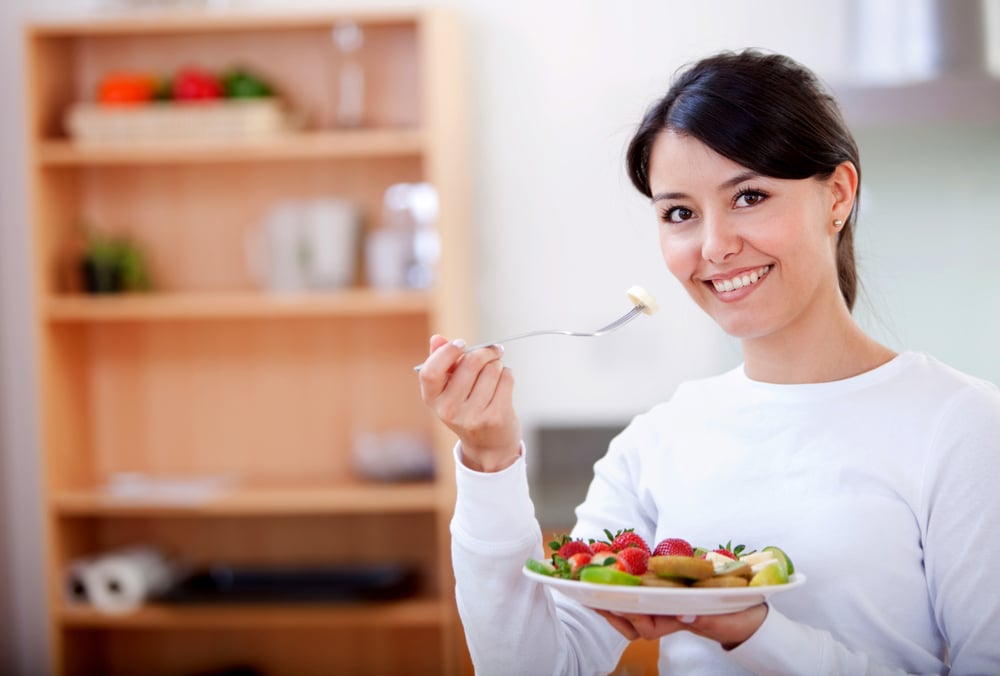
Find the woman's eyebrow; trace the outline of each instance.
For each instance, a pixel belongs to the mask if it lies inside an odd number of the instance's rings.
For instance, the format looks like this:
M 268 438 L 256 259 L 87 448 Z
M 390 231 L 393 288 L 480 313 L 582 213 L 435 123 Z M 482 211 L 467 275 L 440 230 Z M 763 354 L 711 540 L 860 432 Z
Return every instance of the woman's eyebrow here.
M 746 181 L 760 176 L 760 174 L 752 170 L 746 170 L 736 175 L 720 184 L 718 190 L 730 189 Z M 651 203 L 663 200 L 684 199 L 690 197 L 686 193 L 680 192 L 663 192 L 652 195 Z
M 665 192 L 663 193 L 658 193 L 654 195 L 650 201 L 654 203 L 661 200 L 680 199 L 686 198 L 689 196 L 687 194 L 679 192 Z
M 720 184 L 719 188 L 720 190 L 734 187 L 746 181 L 761 176 L 758 172 L 751 170 L 746 170 L 736 175 L 730 179 Z

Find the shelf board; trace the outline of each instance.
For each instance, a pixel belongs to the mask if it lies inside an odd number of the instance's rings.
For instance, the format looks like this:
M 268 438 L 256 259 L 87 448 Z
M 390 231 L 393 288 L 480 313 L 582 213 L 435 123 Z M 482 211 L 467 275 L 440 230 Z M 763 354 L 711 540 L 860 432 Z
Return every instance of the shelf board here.
M 361 626 L 426 627 L 440 627 L 448 623 L 448 610 L 443 600 L 430 598 L 422 598 L 383 602 L 330 604 L 210 604 L 188 605 L 150 604 L 128 614 L 105 614 L 85 605 L 63 605 L 58 612 L 58 619 L 62 626 L 69 628 L 165 629 L 240 629 Z
M 339 291 L 285 294 L 258 292 L 208 293 L 174 293 L 166 292 L 102 295 L 68 294 L 50 297 L 43 303 L 45 317 L 48 322 L 89 322 L 258 319 L 308 317 L 352 317 L 426 314 L 431 310 L 431 297 L 428 292 L 415 290 L 381 291 L 364 288 L 353 288 Z
M 118 165 L 154 165 L 192 163 L 245 162 L 358 158 L 403 157 L 419 155 L 425 150 L 424 133 L 418 129 L 357 129 L 331 131 L 297 132 L 260 140 L 207 142 L 203 141 L 137 144 L 94 144 L 78 143 L 68 139 L 44 140 L 38 143 L 36 157 L 39 164 L 50 167 L 68 167 Z
M 438 486 L 431 481 L 388 483 L 379 483 L 358 481 L 304 486 L 243 486 L 183 494 L 137 497 L 120 496 L 101 489 L 60 491 L 51 497 L 51 507 L 58 515 L 68 517 L 160 517 L 183 516 L 294 516 L 299 515 L 434 512 L 442 507 L 442 494 Z
M 334 25 L 338 21 L 350 20 L 368 27 L 381 25 L 410 24 L 420 21 L 424 13 L 419 11 L 376 10 L 343 12 L 251 8 L 234 11 L 210 11 L 194 9 L 108 10 L 98 13 L 60 9 L 58 14 L 39 14 L 29 26 L 31 36 L 45 37 L 113 36 L 117 35 L 185 33 L 194 34 L 264 30 L 272 32 L 286 30 L 306 30 Z

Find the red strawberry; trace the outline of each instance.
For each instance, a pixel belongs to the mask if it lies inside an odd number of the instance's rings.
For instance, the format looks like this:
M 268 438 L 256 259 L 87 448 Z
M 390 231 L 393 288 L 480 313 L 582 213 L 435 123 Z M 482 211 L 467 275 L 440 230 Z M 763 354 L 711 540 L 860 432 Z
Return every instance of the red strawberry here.
M 641 536 L 635 533 L 633 529 L 627 529 L 619 531 L 612 537 L 609 531 L 605 531 L 609 537 L 612 550 L 618 552 L 628 548 L 635 547 L 644 550 L 648 555 L 651 551 L 648 545 Z
M 724 548 L 719 548 L 711 551 L 713 552 L 729 558 L 735 560 L 738 558 L 730 551 Z
M 593 554 L 591 548 L 581 539 L 574 540 L 570 539 L 568 535 L 563 535 L 560 539 L 550 542 L 549 545 L 556 555 L 568 560 L 574 555 L 580 553 Z
M 616 554 L 616 561 L 613 566 L 625 572 L 635 575 L 642 575 L 648 570 L 648 562 L 650 555 L 648 551 L 636 546 L 631 546 L 623 549 Z
M 596 541 L 592 539 L 590 542 L 590 546 L 592 551 L 595 555 L 599 553 L 614 553 L 610 543 L 602 541 Z
M 683 556 L 694 557 L 694 552 L 692 545 L 685 540 L 678 538 L 666 538 L 658 543 L 652 553 L 655 556 L 667 555 L 672 556 Z

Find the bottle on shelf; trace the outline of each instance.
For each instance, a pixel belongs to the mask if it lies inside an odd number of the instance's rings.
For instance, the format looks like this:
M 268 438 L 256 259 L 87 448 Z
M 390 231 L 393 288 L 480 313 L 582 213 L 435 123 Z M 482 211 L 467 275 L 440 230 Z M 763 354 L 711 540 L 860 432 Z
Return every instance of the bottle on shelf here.
M 350 128 L 362 126 L 364 113 L 364 87 L 365 83 L 364 72 L 358 58 L 358 53 L 364 42 L 363 30 L 353 21 L 343 21 L 335 24 L 332 30 L 332 38 L 339 55 L 336 119 L 336 126 Z

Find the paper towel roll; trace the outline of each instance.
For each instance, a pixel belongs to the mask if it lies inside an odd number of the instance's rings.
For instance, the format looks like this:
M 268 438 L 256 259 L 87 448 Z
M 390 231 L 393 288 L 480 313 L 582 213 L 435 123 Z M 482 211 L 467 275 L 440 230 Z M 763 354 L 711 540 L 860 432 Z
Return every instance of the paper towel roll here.
M 66 588 L 67 600 L 72 603 L 84 603 L 89 601 L 85 579 L 85 573 L 95 562 L 91 559 L 80 559 L 70 563 L 67 570 Z
M 71 567 L 71 588 L 82 588 L 85 598 L 99 611 L 111 614 L 127 613 L 140 607 L 146 600 L 168 590 L 177 577 L 177 569 L 159 552 L 150 548 L 130 548 L 109 553 Z

